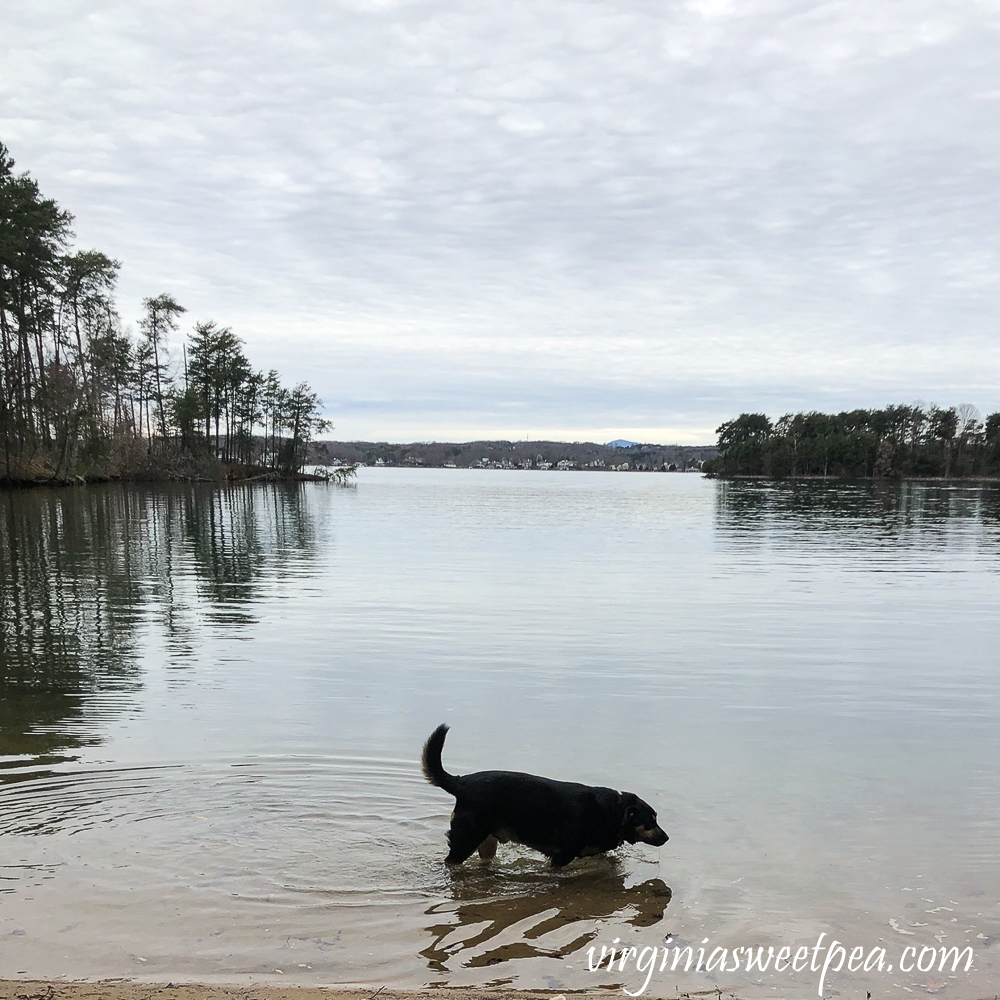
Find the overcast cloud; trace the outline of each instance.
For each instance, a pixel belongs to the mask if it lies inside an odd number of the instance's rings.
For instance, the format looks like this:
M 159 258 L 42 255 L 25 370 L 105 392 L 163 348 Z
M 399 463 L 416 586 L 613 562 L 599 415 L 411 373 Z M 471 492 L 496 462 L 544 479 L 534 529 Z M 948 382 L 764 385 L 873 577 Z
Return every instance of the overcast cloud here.
M 215 318 L 244 337 L 252 363 L 313 384 L 342 438 L 412 440 L 490 437 L 711 442 L 719 422 L 745 410 L 835 409 L 919 400 L 1000 410 L 1000 6 L 993 0 L 799 0 L 630 0 L 226 2 L 68 2 L 5 4 L 0 15 L 0 140 L 51 196 L 76 215 L 77 245 L 101 249 L 122 261 L 121 303 L 125 319 L 137 319 L 142 296 L 171 292 L 189 311 L 186 320 Z

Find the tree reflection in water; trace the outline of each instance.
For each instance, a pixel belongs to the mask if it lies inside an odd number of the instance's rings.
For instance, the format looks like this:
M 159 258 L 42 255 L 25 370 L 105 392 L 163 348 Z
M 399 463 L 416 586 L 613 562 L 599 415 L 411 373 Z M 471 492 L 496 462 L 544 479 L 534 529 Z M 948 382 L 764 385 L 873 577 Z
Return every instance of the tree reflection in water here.
M 54 755 L 101 742 L 104 721 L 127 706 L 143 683 L 142 632 L 152 627 L 161 634 L 168 668 L 187 667 L 203 620 L 214 626 L 242 628 L 254 622 L 253 605 L 262 577 L 315 552 L 314 528 L 300 484 L 218 486 L 202 484 L 151 487 L 111 484 L 76 489 L 8 491 L 0 494 L 0 756 L 17 757 L 4 763 L 0 780 L 15 780 L 24 767 L 59 759 Z

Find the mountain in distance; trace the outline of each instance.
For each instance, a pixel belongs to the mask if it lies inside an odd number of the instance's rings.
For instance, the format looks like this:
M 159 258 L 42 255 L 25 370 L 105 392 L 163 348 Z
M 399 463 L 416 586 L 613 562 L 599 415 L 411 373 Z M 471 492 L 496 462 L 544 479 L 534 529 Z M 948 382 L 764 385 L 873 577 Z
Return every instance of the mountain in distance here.
M 637 447 L 639 443 L 623 439 L 616 439 L 606 443 L 604 447 L 617 448 L 626 448 Z

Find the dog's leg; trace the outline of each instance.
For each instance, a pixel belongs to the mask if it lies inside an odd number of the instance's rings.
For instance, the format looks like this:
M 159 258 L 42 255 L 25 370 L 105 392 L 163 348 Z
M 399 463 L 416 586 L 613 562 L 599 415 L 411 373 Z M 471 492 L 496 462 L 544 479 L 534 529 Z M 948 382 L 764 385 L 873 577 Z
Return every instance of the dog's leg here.
M 560 850 L 551 856 L 551 864 L 553 868 L 557 868 L 562 867 L 568 864 L 578 856 L 578 852 L 574 849 L 569 848 Z
M 491 835 L 485 838 L 478 846 L 478 852 L 482 861 L 488 861 L 494 859 L 498 846 L 498 841 L 495 836 Z
M 489 830 L 468 811 L 456 807 L 448 834 L 448 839 L 450 850 L 445 860 L 448 865 L 455 865 L 460 864 L 470 857 L 489 835 Z

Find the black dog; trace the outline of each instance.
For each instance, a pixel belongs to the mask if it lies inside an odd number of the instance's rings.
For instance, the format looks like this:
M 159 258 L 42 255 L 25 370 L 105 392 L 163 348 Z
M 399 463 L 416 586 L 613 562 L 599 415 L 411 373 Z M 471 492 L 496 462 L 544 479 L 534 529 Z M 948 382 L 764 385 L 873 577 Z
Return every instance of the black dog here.
M 515 841 L 549 856 L 553 867 L 562 867 L 578 857 L 613 851 L 624 843 L 642 842 L 661 847 L 669 836 L 657 825 L 656 812 L 645 802 L 631 793 L 510 771 L 486 771 L 460 776 L 450 774 L 443 769 L 441 757 L 448 726 L 441 724 L 432 734 L 423 747 L 422 766 L 426 780 L 457 798 L 448 835 L 450 850 L 445 862 L 451 865 L 463 863 L 477 848 L 484 861 L 494 857 L 498 842 Z

